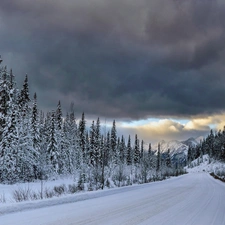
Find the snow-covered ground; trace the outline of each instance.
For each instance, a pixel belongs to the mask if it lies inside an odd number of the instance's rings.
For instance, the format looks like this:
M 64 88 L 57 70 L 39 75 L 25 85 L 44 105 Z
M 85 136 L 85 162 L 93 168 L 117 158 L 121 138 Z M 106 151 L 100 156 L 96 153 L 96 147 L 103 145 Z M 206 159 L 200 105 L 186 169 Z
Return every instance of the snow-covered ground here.
M 216 172 L 217 171 L 221 169 L 224 169 L 225 172 L 225 164 L 221 162 L 214 160 L 210 160 L 208 155 L 203 155 L 202 159 L 201 157 L 195 160 L 191 163 L 193 167 L 187 167 L 185 168 L 188 173 L 209 172 L 208 173 L 214 172 L 215 174 Z
M 39 192 L 41 191 L 41 188 L 46 189 L 51 189 L 55 186 L 58 186 L 64 184 L 67 186 L 74 183 L 73 178 L 74 177 L 66 177 L 68 178 L 63 178 L 51 181 L 43 181 L 43 187 L 41 187 L 41 181 L 26 183 L 19 183 L 12 185 L 8 185 L 0 184 L 0 208 L 2 204 L 1 202 L 3 199 L 7 202 L 5 203 L 15 203 L 15 199 L 13 199 L 13 193 L 15 190 L 22 189 L 24 190 L 29 189 L 38 193 Z
M 139 224 L 158 225 L 162 224 L 171 225 L 183 224 L 190 225 L 194 224 L 201 225 L 213 224 L 218 225 L 225 224 L 225 216 L 224 212 L 225 204 L 225 184 L 220 181 L 214 179 L 207 173 L 217 171 L 225 167 L 223 163 L 215 161 L 209 161 L 209 157 L 206 154 L 202 159 L 198 159 L 192 162 L 193 168 L 187 168 L 189 174 L 159 182 L 152 183 L 141 185 L 135 185 L 126 187 L 109 189 L 90 192 L 82 192 L 49 199 L 16 203 L 12 196 L 13 191 L 19 188 L 26 189 L 30 189 L 37 192 L 41 191 L 41 182 L 36 182 L 32 183 L 9 185 L 0 185 L 0 199 L 4 197 L 7 203 L 0 203 L 0 225 L 26 225 L 30 224 L 34 225 L 89 224 Z M 52 181 L 44 182 L 44 188 L 51 189 L 55 186 L 73 184 L 74 182 L 72 177 Z
M 225 224 L 225 216 L 224 212 L 225 204 L 225 184 L 212 178 L 208 173 L 200 172 L 202 173 L 192 173 L 178 177 L 159 182 L 113 189 L 109 190 L 93 192 L 88 192 L 51 200 L 17 204 L 12 211 L 13 205 L 9 206 L 6 205 L 1 207 L 0 224 L 5 225 L 54 225 L 101 224 L 126 224 L 167 225 L 197 225 L 220 225 Z

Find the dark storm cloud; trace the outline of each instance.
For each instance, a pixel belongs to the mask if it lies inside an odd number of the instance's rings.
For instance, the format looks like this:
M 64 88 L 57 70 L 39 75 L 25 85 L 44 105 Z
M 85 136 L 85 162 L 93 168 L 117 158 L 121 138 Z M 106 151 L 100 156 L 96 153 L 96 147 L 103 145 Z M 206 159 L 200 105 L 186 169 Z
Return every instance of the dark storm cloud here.
M 0 7 L 0 49 L 5 62 L 13 69 L 20 84 L 25 74 L 28 72 L 31 90 L 37 92 L 40 106 L 49 109 L 55 106 L 58 100 L 62 101 L 63 107 L 69 108 L 70 102 L 74 102 L 77 111 L 99 116 L 116 118 L 136 119 L 151 116 L 185 116 L 219 112 L 224 110 L 225 82 L 224 69 L 225 57 L 225 5 L 223 1 L 171 0 L 139 0 L 115 0 L 111 1 L 101 0 L 87 1 L 89 0 L 43 1 L 13 0 L 9 1 L 3 0 Z

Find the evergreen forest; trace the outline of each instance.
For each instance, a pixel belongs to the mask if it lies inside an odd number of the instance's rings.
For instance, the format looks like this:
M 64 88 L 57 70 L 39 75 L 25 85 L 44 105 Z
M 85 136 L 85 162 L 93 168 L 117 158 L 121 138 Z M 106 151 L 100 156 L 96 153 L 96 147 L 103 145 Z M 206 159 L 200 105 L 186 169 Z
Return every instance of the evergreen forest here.
M 117 134 L 116 121 L 112 121 L 112 127 L 107 131 L 98 117 L 88 128 L 84 112 L 78 121 L 75 115 L 75 110 L 72 103 L 70 111 L 63 115 L 60 101 L 56 104 L 56 108 L 50 112 L 44 113 L 38 106 L 36 93 L 31 97 L 29 91 L 28 76 L 25 76 L 24 82 L 21 88 L 17 87 L 16 80 L 12 70 L 8 71 L 6 67 L 0 67 L 0 183 L 11 184 L 19 182 L 31 182 L 37 180 L 57 179 L 58 177 L 72 175 L 77 182 L 78 187 L 82 190 L 85 184 L 91 190 L 103 189 L 106 186 L 121 186 L 130 185 L 134 183 L 144 183 L 163 179 L 167 177 L 184 173 L 181 167 L 172 165 L 169 152 L 162 155 L 158 145 L 158 150 L 153 151 L 150 143 L 148 149 L 144 149 L 144 141 L 139 139 L 137 135 L 133 141 L 129 135 L 128 140 Z M 216 146 L 212 154 L 217 152 Z
M 202 140 L 199 144 L 194 147 L 195 146 L 189 146 L 187 158 L 188 164 L 190 166 L 192 161 L 196 159 L 198 159 L 198 161 L 200 164 L 203 158 L 203 155 L 208 154 L 209 158 L 210 161 L 215 160 L 225 162 L 225 126 L 222 132 L 220 129 L 218 132 L 213 132 L 213 130 L 211 128 L 209 135 L 208 133 L 207 137 Z

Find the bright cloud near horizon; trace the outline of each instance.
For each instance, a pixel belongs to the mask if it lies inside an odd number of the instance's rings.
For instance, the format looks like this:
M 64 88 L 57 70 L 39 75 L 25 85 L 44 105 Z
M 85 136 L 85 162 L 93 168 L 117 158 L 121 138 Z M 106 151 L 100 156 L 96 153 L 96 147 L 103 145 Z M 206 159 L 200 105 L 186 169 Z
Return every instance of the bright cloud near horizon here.
M 23 0 L 2 0 L 0 7 L 0 53 L 3 59 L 3 64 L 13 69 L 18 85 L 21 86 L 26 73 L 28 74 L 31 94 L 37 92 L 39 108 L 46 110 L 53 110 L 60 100 L 65 111 L 69 110 L 70 102 L 74 103 L 77 119 L 84 111 L 89 121 L 98 117 L 104 122 L 116 119 L 119 134 L 126 133 L 137 134 L 141 138 L 149 142 L 175 139 L 179 140 L 206 135 L 210 129 L 223 129 L 225 116 L 225 2 L 221 0 L 207 0 L 203 1 L 193 0 L 83 0 L 41 0 L 37 1 Z
M 210 129 L 213 129 L 215 131 L 223 130 L 224 128 L 225 115 L 221 114 L 219 115 L 197 117 L 184 120 L 185 119 L 156 119 L 158 118 L 139 121 L 125 122 L 119 124 L 123 131 L 126 130 L 130 131 L 128 133 L 134 136 L 137 132 L 147 143 L 151 142 L 154 143 L 159 142 L 162 140 L 168 141 L 172 140 L 176 140 L 183 141 L 191 137 L 198 139 L 198 138 L 202 139 L 209 134 Z

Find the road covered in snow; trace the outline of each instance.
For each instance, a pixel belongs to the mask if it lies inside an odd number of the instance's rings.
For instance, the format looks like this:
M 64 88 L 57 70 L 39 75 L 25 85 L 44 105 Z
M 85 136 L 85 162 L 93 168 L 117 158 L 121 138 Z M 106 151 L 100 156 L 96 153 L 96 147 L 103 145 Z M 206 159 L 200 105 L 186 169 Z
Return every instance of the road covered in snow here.
M 128 187 L 82 194 L 77 196 L 63 199 L 55 199 L 51 201 L 38 202 L 34 203 L 25 203 L 13 208 L 0 208 L 0 225 L 66 225 L 75 225 L 88 224 L 97 225 L 101 224 L 130 225 L 140 224 L 153 225 L 209 225 L 220 225 L 225 224 L 225 184 L 220 181 L 213 179 L 208 173 L 192 173 L 160 182 Z

